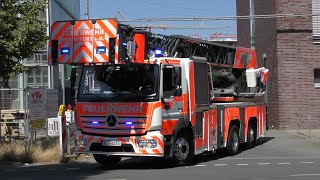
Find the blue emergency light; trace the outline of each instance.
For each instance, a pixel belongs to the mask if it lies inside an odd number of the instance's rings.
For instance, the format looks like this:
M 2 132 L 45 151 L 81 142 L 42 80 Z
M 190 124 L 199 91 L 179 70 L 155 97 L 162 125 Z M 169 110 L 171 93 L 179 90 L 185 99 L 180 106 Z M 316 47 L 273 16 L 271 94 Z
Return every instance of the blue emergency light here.
M 98 124 L 98 122 L 96 121 L 91 122 L 94 124 Z
M 70 48 L 68 47 L 64 47 L 62 48 L 61 49 L 60 54 L 63 55 L 70 55 Z
M 99 54 L 105 54 L 106 52 L 106 47 L 104 46 L 98 46 L 96 49 L 96 53 Z
M 162 54 L 162 50 L 155 50 L 155 55 L 157 55 L 161 56 Z
M 132 125 L 134 123 L 132 122 L 126 122 L 127 125 Z

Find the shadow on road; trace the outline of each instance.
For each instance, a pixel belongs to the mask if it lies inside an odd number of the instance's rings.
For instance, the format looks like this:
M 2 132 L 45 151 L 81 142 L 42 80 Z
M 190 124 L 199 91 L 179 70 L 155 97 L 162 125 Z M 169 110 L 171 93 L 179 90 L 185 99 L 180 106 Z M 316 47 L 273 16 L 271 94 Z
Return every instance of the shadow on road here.
M 258 146 L 263 144 L 267 143 L 272 140 L 276 138 L 274 137 L 264 137 L 264 138 L 257 142 L 257 144 Z
M 10 177 L 10 179 L 33 179 L 31 180 L 42 179 L 40 180 L 46 179 L 47 180 L 52 179 L 56 180 L 71 179 L 83 180 L 91 177 L 102 176 L 108 177 L 108 173 L 117 170 L 134 170 L 157 169 L 165 169 L 176 168 L 176 166 L 173 166 L 170 159 L 164 158 L 144 158 L 125 158 L 116 166 L 112 169 L 107 169 L 100 165 L 96 163 L 88 162 L 60 164 L 38 165 L 26 166 L 20 167 L 16 167 L 14 171 L 5 167 L 0 167 L 0 177 Z M 202 155 L 198 155 L 196 158 L 195 164 L 199 164 L 205 162 L 222 159 L 228 156 L 225 149 L 220 149 L 213 155 L 210 153 Z M 262 140 L 258 142 L 257 146 L 265 144 L 275 138 L 273 137 L 267 137 Z M 244 148 L 242 144 L 241 148 L 240 153 L 250 150 Z
M 125 160 L 121 161 L 115 168 L 116 169 L 164 169 L 173 168 L 176 166 L 173 166 L 170 160 L 171 159 L 161 158 L 143 158 L 139 157 L 141 158 L 132 158 Z M 209 153 L 202 155 L 198 155 L 195 160 L 195 164 L 199 164 L 201 163 L 224 158 L 228 156 L 228 155 L 225 148 L 217 150 L 217 151 L 213 156 L 210 151 Z M 275 138 L 276 137 L 266 137 L 257 142 L 257 146 L 259 146 L 267 143 Z M 239 154 L 243 152 L 248 150 L 245 146 L 245 144 L 241 144 L 241 146 Z

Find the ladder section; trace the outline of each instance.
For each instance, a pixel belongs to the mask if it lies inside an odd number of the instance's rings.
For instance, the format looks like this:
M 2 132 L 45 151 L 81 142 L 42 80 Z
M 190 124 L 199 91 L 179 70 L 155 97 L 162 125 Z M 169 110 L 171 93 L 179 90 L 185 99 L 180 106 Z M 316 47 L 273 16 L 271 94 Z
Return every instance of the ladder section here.
M 207 62 L 222 66 L 232 67 L 235 59 L 236 48 L 232 46 L 225 45 L 204 40 L 189 37 L 178 35 L 167 36 L 163 35 L 155 34 L 150 34 L 148 41 L 151 50 L 157 49 L 157 48 L 162 50 L 168 53 L 167 55 L 168 57 L 185 58 L 189 58 L 192 56 L 204 57 L 209 61 Z

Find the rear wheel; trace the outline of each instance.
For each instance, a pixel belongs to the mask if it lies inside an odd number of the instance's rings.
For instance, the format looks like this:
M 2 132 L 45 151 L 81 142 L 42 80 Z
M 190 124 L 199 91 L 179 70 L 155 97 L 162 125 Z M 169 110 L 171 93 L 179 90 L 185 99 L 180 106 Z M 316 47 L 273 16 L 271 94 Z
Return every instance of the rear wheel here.
M 235 125 L 233 125 L 230 129 L 228 135 L 227 150 L 229 155 L 234 155 L 238 153 L 240 144 L 239 131 L 238 127 Z
M 93 156 L 96 161 L 97 162 L 105 167 L 109 168 L 113 167 L 118 163 L 120 162 L 122 157 L 120 156 L 110 156 L 97 154 L 93 154 Z
M 189 133 L 183 132 L 181 133 L 179 133 L 173 145 L 173 159 L 174 165 L 189 165 L 193 163 L 194 157 L 193 149 L 194 149 L 192 138 L 192 137 Z
M 255 147 L 257 139 L 256 137 L 256 133 L 255 126 L 251 123 L 250 123 L 248 128 L 247 143 L 247 148 L 250 148 L 248 149 Z

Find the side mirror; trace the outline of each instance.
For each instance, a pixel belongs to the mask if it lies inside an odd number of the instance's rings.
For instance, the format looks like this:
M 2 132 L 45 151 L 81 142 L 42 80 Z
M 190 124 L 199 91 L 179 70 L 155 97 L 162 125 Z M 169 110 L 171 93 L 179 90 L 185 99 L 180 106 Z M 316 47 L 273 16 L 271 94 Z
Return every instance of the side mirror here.
M 173 84 L 173 95 L 176 96 L 180 96 L 182 95 L 181 80 L 181 67 L 174 67 L 173 72 L 173 76 L 172 74 L 173 80 L 172 79 Z
M 134 58 L 136 49 L 136 43 L 132 41 L 129 41 L 127 44 L 127 55 L 131 61 L 133 58 Z
M 71 80 L 71 96 L 75 96 L 75 86 L 77 74 L 78 68 L 72 68 L 70 80 Z
M 173 77 L 172 75 L 173 79 L 173 82 L 174 86 L 181 86 L 181 67 L 174 67 L 173 72 Z
M 265 53 L 263 53 L 263 57 L 264 67 L 266 67 L 267 54 Z
M 57 64 L 58 58 L 58 40 L 52 40 L 51 43 L 52 41 L 51 52 L 52 63 L 53 65 Z

